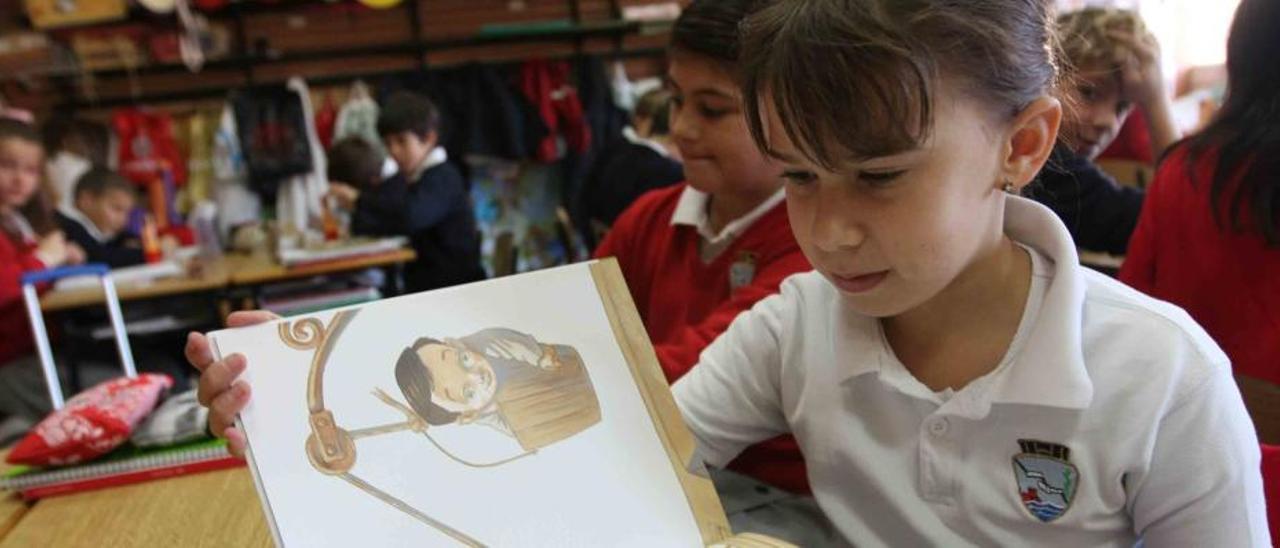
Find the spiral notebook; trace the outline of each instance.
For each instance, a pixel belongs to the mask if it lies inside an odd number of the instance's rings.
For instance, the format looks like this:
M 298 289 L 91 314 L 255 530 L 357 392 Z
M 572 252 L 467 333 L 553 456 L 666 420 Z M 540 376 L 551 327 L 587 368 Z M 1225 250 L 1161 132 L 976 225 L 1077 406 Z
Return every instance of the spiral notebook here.
M 0 488 L 18 492 L 27 500 L 164 478 L 242 466 L 245 460 L 228 455 L 225 440 L 204 440 L 170 447 L 153 449 L 140 449 L 128 448 L 109 455 L 102 460 L 67 468 L 45 469 L 23 466 L 14 466 L 0 478 Z

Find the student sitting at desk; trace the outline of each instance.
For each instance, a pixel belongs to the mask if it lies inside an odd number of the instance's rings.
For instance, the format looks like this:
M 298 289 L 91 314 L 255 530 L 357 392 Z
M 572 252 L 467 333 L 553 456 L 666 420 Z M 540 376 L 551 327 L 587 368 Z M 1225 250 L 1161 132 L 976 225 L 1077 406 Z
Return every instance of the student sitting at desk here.
M 327 154 L 327 173 L 332 193 L 336 195 L 349 193 L 353 191 L 357 193 L 372 192 L 381 187 L 385 157 L 375 144 L 360 136 L 349 136 L 334 142 Z M 376 220 L 361 218 L 359 223 L 362 227 L 371 225 Z M 356 210 L 354 214 L 368 214 L 373 212 L 367 210 Z
M 125 178 L 105 168 L 94 168 L 81 176 L 74 189 L 74 208 L 58 212 L 58 223 L 69 239 L 85 251 L 88 262 L 103 263 L 115 268 L 140 264 L 144 262 L 144 255 L 136 235 L 126 230 L 130 214 L 136 203 L 136 193 L 132 184 Z
M 53 220 L 51 198 L 41 186 L 43 149 L 36 131 L 26 123 L 0 117 L 0 443 L 23 431 L 46 413 L 50 408 L 25 309 L 20 279 L 24 273 L 83 262 L 83 252 L 68 242 Z
M 352 233 L 376 236 L 407 235 L 417 255 L 417 260 L 406 267 L 405 286 L 411 293 L 482 280 L 485 276 L 480 260 L 480 237 L 465 182 L 457 169 L 449 163 L 445 149 L 438 145 L 439 114 L 433 103 L 425 97 L 411 92 L 399 92 L 390 96 L 379 115 L 378 129 L 388 152 L 397 165 L 398 172 L 369 192 L 346 184 L 332 184 L 330 192 L 343 208 L 353 212 Z
M 1141 189 L 1122 186 L 1096 166 L 1093 161 L 1114 139 L 1135 105 L 1141 107 L 1146 118 L 1154 156 L 1159 157 L 1178 137 L 1160 65 L 1159 47 L 1136 12 L 1111 8 L 1089 8 L 1061 15 L 1056 24 L 1067 67 L 1072 68 L 1075 87 L 1072 108 L 1063 121 L 1062 137 L 1036 180 L 1024 190 L 1023 194 L 1050 207 L 1066 225 L 1078 248 L 1124 256 L 1143 204 L 1144 193 Z

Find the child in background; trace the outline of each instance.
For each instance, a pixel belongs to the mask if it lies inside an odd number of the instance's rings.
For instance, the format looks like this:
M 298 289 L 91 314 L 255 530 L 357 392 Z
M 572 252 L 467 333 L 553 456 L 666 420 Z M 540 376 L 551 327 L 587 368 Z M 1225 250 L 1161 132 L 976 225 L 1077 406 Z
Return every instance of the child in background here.
M 331 186 L 340 185 L 344 188 L 334 191 L 335 194 L 347 194 L 365 192 L 377 188 L 382 181 L 382 172 L 385 158 L 380 149 L 362 137 L 352 136 L 336 140 L 328 151 L 328 176 Z
M 126 230 L 131 212 L 136 204 L 137 196 L 133 184 L 123 177 L 105 168 L 97 167 L 84 174 L 76 184 L 74 192 L 74 209 L 57 213 L 59 226 L 69 239 L 85 251 L 87 262 L 104 263 L 113 268 L 136 265 L 144 262 L 143 250 L 137 236 Z
M 1064 120 L 1062 138 L 1042 172 L 1023 194 L 1050 207 L 1063 219 L 1079 248 L 1124 256 L 1143 203 L 1144 192 L 1140 189 L 1121 186 L 1092 162 L 1115 138 L 1134 107 L 1141 108 L 1146 119 L 1155 158 L 1179 137 L 1160 64 L 1159 46 L 1136 12 L 1121 9 L 1092 7 L 1062 15 L 1057 21 L 1057 33 L 1075 88 L 1068 116 Z
M 619 217 L 595 253 L 597 257 L 616 256 L 668 382 L 684 377 L 703 351 L 739 315 L 764 298 L 776 294 L 784 277 L 811 269 L 789 229 L 778 165 L 753 145 L 745 120 L 743 99 L 733 76 L 739 48 L 738 27 L 747 14 L 762 3 L 754 0 L 696 0 L 687 6 L 673 27 L 668 70 L 668 86 L 672 94 L 671 134 L 682 158 L 687 183 L 654 190 L 642 196 Z M 822 516 L 809 492 L 804 458 L 791 436 L 780 436 L 751 447 L 726 470 L 715 470 L 712 476 L 735 531 L 763 533 L 801 545 L 830 544 L 835 532 Z
M 377 198 L 367 197 L 353 206 L 350 201 L 338 200 L 338 196 L 354 196 L 358 193 L 370 192 L 371 197 L 383 190 L 383 165 L 388 161 L 381 150 L 363 137 L 354 136 L 341 138 L 328 149 L 329 200 L 337 202 L 342 209 L 347 210 L 347 230 L 355 236 L 377 236 L 369 233 L 370 227 L 374 227 L 379 220 L 371 217 L 377 213 L 370 210 L 369 204 L 379 204 Z M 364 210 L 354 206 L 365 203 Z M 325 207 L 330 207 L 327 201 Z
M 1259 447 L 1224 354 L 1185 313 L 1080 266 L 1070 234 L 1050 210 L 1017 195 L 1051 155 L 1061 119 L 1049 2 L 1021 0 L 782 0 L 753 15 L 743 27 L 740 71 L 752 134 L 783 166 L 792 231 L 817 271 L 788 278 L 780 295 L 760 301 L 702 354 L 699 364 L 673 387 L 676 400 L 708 464 L 721 467 L 749 445 L 784 432 L 794 432 L 805 455 L 816 499 L 850 544 L 882 546 L 1269 546 L 1259 468 Z
M 111 134 L 104 124 L 59 115 L 44 125 L 42 134 L 48 157 L 45 167 L 48 183 L 53 190 L 58 210 L 65 213 L 75 209 L 74 189 L 81 176 L 94 167 L 106 167 Z
M 418 259 L 406 267 L 405 275 L 406 287 L 411 293 L 482 280 L 485 276 L 480 260 L 480 238 L 465 181 L 455 167 L 448 163 L 446 151 L 438 145 L 439 114 L 433 103 L 425 97 L 411 92 L 397 92 L 389 97 L 378 117 L 378 129 L 388 153 L 397 165 L 398 172 L 371 192 L 346 184 L 332 187 L 330 193 L 343 208 L 354 213 L 352 229 L 354 233 L 378 236 L 402 235 L 409 237 Z
M 25 308 L 20 279 L 27 272 L 83 262 L 83 254 L 58 231 L 53 217 L 51 199 L 40 186 L 43 170 L 43 150 L 39 136 L 29 124 L 0 117 L 0 440 L 22 431 L 46 412 L 49 408 L 39 361 L 34 354 L 34 344 Z
M 678 183 L 685 180 L 677 149 L 670 136 L 670 108 L 673 95 L 669 89 L 653 89 L 641 96 L 637 101 L 631 125 L 624 128 L 622 136 L 609 144 L 601 151 L 583 183 L 583 189 L 580 201 L 590 232 L 588 242 L 594 246 L 622 212 L 646 192 Z
M 1175 147 L 1162 163 L 1153 182 L 1127 257 L 1119 279 L 1150 295 L 1183 306 L 1226 351 L 1237 373 L 1280 385 L 1280 116 L 1280 71 L 1276 68 L 1280 53 L 1280 4 L 1264 0 L 1243 0 L 1237 10 L 1227 45 L 1228 93 L 1224 105 L 1206 128 Z

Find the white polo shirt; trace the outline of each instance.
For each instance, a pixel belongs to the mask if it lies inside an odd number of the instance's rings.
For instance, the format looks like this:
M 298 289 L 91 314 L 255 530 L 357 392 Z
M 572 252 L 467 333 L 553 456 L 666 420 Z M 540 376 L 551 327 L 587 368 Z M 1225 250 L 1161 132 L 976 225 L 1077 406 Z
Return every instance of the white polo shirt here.
M 1132 546 L 1140 538 L 1149 546 L 1269 546 L 1260 475 L 1259 444 L 1231 375 L 1228 358 L 1182 310 L 1142 295 L 1106 277 L 1080 267 L 1069 233 L 1051 211 L 1026 199 L 1007 198 L 1005 233 L 1033 251 L 1034 277 L 1026 312 L 1007 356 L 995 370 L 952 394 L 933 393 L 907 371 L 886 343 L 878 320 L 849 310 L 837 290 L 815 272 L 786 279 L 780 294 L 760 301 L 702 354 L 700 363 L 674 386 L 675 397 L 707 463 L 722 467 L 748 445 L 788 431 L 799 440 L 816 500 L 848 541 L 861 546 Z

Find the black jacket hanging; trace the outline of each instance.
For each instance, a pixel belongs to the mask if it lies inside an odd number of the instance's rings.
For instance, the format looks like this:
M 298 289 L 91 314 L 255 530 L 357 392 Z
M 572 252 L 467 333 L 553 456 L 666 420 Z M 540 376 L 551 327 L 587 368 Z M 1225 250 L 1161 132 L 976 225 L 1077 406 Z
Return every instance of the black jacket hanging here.
M 278 184 L 282 179 L 312 170 L 312 159 L 306 131 L 306 122 L 301 99 L 295 92 L 283 85 L 252 88 L 233 92 L 231 99 L 236 121 L 238 135 L 248 168 L 251 186 L 268 202 L 274 201 Z

